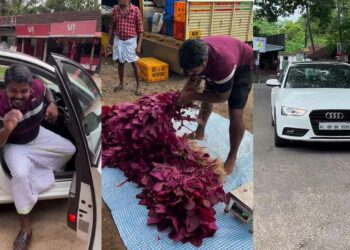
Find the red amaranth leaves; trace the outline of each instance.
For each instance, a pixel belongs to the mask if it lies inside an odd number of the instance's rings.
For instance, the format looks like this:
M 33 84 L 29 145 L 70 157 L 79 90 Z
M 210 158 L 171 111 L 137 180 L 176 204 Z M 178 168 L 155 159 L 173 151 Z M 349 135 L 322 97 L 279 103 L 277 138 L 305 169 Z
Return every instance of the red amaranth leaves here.
M 185 243 L 189 242 L 196 246 L 200 246 L 204 237 L 212 237 L 217 229 L 215 222 L 215 211 L 212 207 L 219 202 L 225 200 L 225 195 L 219 175 L 215 172 L 218 162 L 210 158 L 208 154 L 194 148 L 187 139 L 176 136 L 176 131 L 173 126 L 172 120 L 181 122 L 190 120 L 176 103 L 179 97 L 178 91 L 153 95 L 146 95 L 134 103 L 126 103 L 116 106 L 102 108 L 102 114 L 103 130 L 102 135 L 103 151 L 102 155 L 103 166 L 117 167 L 124 171 L 126 177 L 143 187 L 143 191 L 136 197 L 140 199 L 139 204 L 147 206 L 148 211 L 148 224 L 155 224 L 160 231 L 170 226 L 169 238 Z

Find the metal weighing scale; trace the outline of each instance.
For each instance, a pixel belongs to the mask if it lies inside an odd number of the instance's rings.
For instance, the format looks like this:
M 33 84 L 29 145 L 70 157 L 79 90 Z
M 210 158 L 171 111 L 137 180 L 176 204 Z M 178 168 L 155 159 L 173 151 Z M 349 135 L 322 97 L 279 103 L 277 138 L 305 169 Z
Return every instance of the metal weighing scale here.
M 230 212 L 237 218 L 244 223 L 247 223 L 253 220 L 253 182 L 249 182 L 237 188 L 236 188 L 229 192 L 229 196 L 230 198 L 229 202 L 226 206 L 225 208 L 225 212 Z M 252 229 L 249 231 L 252 233 Z

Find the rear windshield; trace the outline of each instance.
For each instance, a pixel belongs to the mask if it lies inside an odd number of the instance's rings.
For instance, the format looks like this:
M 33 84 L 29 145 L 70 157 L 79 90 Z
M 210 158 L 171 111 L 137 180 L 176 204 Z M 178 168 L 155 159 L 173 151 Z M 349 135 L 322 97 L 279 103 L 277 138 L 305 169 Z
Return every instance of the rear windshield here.
M 290 68 L 286 79 L 285 88 L 350 88 L 350 66 L 342 65 L 299 65 Z

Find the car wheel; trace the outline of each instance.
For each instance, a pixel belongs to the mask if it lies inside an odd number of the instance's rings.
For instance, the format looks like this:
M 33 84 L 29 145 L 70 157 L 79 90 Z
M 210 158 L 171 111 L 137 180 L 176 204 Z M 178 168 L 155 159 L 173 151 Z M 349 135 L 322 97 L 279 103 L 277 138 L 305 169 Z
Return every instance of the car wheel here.
M 274 138 L 275 146 L 278 147 L 284 147 L 288 145 L 288 140 L 286 140 L 282 138 L 279 137 L 277 133 L 277 125 L 275 121 L 274 132 Z M 276 115 L 275 116 L 276 118 Z

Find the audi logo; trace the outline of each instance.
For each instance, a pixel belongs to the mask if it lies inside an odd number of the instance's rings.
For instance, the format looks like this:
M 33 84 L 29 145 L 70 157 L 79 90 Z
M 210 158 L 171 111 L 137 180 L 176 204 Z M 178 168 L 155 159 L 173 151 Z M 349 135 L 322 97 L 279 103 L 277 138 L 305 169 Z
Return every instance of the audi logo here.
M 326 118 L 329 119 L 342 119 L 344 118 L 344 114 L 340 112 L 327 112 L 325 115 Z

